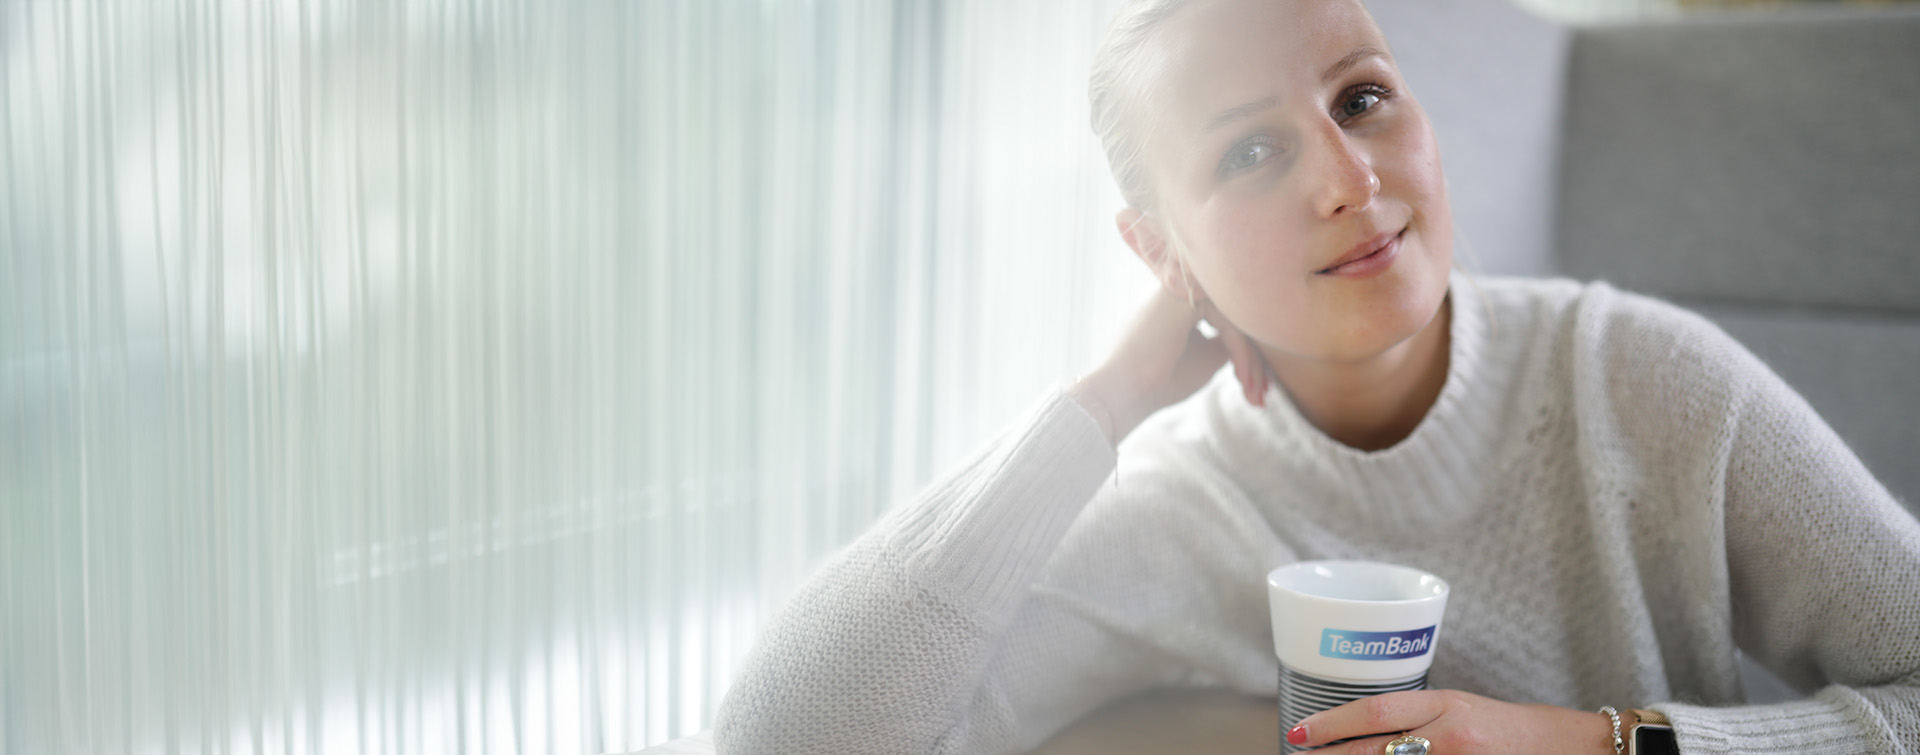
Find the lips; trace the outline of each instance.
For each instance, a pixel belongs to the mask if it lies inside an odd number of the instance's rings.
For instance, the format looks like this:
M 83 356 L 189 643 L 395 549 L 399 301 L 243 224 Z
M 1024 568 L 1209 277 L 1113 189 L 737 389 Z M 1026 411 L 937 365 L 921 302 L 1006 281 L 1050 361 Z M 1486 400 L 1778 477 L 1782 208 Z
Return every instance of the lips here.
M 1327 267 L 1316 272 L 1321 275 L 1339 275 L 1365 272 L 1363 268 L 1368 269 L 1376 267 L 1397 251 L 1400 239 L 1406 228 L 1384 232 L 1365 239 L 1353 247 Z

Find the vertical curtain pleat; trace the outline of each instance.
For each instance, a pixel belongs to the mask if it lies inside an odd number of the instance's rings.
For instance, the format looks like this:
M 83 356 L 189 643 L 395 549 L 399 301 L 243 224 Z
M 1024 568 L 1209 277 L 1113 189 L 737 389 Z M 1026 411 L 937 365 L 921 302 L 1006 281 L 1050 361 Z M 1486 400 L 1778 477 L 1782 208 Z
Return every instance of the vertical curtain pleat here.
M 496 0 L 377 3 L 348 0 L 22 0 L 0 4 L 0 654 L 0 753 L 584 753 L 629 751 L 704 729 L 741 660 L 782 600 L 832 553 L 1102 351 L 1148 284 L 1110 230 L 1117 201 L 1084 120 L 1084 66 L 1113 1 L 944 3 L 931 0 Z

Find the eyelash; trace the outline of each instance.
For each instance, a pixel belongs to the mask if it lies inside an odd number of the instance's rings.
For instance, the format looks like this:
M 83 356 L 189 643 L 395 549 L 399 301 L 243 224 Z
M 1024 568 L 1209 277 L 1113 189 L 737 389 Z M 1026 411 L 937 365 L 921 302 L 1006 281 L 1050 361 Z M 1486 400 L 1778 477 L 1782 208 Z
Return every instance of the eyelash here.
M 1342 92 L 1337 101 L 1334 119 L 1343 125 L 1357 118 L 1365 117 L 1393 96 L 1393 90 L 1385 86 L 1373 83 L 1367 83 L 1350 87 Z M 1218 175 L 1224 178 L 1234 174 L 1236 170 L 1232 165 L 1236 158 L 1247 150 L 1263 145 L 1271 148 L 1275 146 L 1275 142 L 1271 137 L 1260 135 L 1243 140 L 1229 149 L 1223 157 L 1217 169 Z M 1360 95 L 1373 95 L 1378 99 L 1374 104 L 1358 114 L 1342 117 L 1340 109 Z
M 1336 108 L 1341 108 L 1356 97 L 1365 94 L 1375 95 L 1379 101 L 1365 111 L 1352 117 L 1363 117 L 1370 113 L 1382 103 L 1390 99 L 1394 91 L 1385 86 L 1373 83 L 1367 83 L 1351 87 L 1342 92 L 1336 104 Z M 1337 121 L 1341 120 L 1336 109 L 1335 117 Z
M 1231 147 L 1222 158 L 1217 171 L 1220 177 L 1225 178 L 1252 167 L 1252 164 L 1246 168 L 1235 168 L 1233 164 L 1237 158 L 1249 150 L 1259 146 L 1265 146 L 1273 149 L 1277 149 L 1276 141 L 1270 137 L 1262 135 L 1245 139 Z

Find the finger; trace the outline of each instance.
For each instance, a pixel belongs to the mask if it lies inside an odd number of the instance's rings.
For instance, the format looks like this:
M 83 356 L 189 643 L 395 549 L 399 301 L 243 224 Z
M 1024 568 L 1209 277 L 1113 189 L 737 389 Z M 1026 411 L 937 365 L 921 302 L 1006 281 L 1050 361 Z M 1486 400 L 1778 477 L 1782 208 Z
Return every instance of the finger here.
M 1304 741 L 1297 741 L 1290 730 L 1289 741 L 1311 747 L 1345 739 L 1403 732 L 1422 727 L 1439 718 L 1446 708 L 1447 698 L 1444 691 L 1423 690 L 1389 693 L 1365 698 L 1312 715 L 1298 723 L 1304 728 Z
M 1238 371 L 1243 372 L 1246 376 L 1243 384 L 1248 402 L 1258 407 L 1264 403 L 1264 384 L 1265 378 L 1258 353 L 1247 338 L 1237 329 L 1229 327 L 1221 330 L 1221 339 Z
M 1257 385 L 1261 398 L 1260 405 L 1264 406 L 1266 396 L 1271 386 L 1273 378 L 1273 372 L 1264 352 L 1254 347 L 1253 352 L 1256 360 L 1255 371 L 1258 377 Z M 1252 339 L 1248 339 L 1250 344 Z
M 1231 328 L 1223 329 L 1219 324 L 1227 322 L 1219 313 L 1211 302 L 1202 302 L 1197 309 L 1201 320 L 1214 334 L 1211 340 L 1225 351 L 1242 393 L 1251 401 L 1255 376 L 1247 367 L 1246 362 L 1230 334 L 1234 332 Z
M 1251 368 L 1246 357 L 1246 346 L 1239 330 L 1229 326 L 1224 329 L 1216 323 L 1228 323 L 1213 306 L 1213 302 L 1201 302 L 1193 311 L 1199 316 L 1193 328 L 1208 338 L 1213 345 L 1224 349 L 1228 364 L 1233 366 L 1233 377 L 1240 382 L 1240 393 L 1251 402 L 1256 394 L 1256 387 L 1260 382 L 1260 373 Z
M 1181 296 L 1162 287 L 1157 288 L 1150 305 L 1152 316 L 1156 321 L 1164 323 L 1163 327 L 1176 328 L 1182 331 L 1193 327 L 1201 318 L 1200 313 Z
M 1243 360 L 1234 355 L 1231 347 L 1227 347 L 1228 360 L 1234 372 L 1240 388 L 1244 396 L 1246 396 L 1249 402 L 1253 402 L 1254 390 L 1254 378 L 1251 371 L 1247 369 Z M 1226 346 L 1223 340 L 1222 346 Z
M 1315 751 L 1324 755 L 1383 755 L 1387 744 L 1399 738 L 1403 734 L 1396 733 L 1353 740 Z
M 1137 350 L 1143 347 L 1150 351 L 1157 350 L 1162 346 L 1181 344 L 1189 331 L 1199 319 L 1182 298 L 1173 296 L 1163 288 L 1158 288 L 1136 311 L 1120 342 L 1119 348 Z
M 1228 355 L 1243 394 L 1248 402 L 1255 405 L 1259 404 L 1257 385 L 1259 378 L 1256 371 L 1249 365 L 1248 348 L 1243 339 L 1231 331 L 1221 331 L 1218 340 Z
M 1148 393 L 1157 392 L 1188 348 L 1188 342 L 1199 316 L 1187 304 L 1183 298 L 1173 296 L 1163 288 L 1158 288 L 1137 310 L 1104 366 L 1121 378 L 1129 398 L 1139 398 Z
M 1223 364 L 1229 362 L 1230 356 L 1218 339 L 1208 339 L 1195 328 L 1188 333 L 1188 339 L 1183 355 L 1175 367 L 1175 373 L 1168 382 L 1169 395 L 1164 397 L 1168 403 L 1184 398 L 1209 381 Z
M 1226 349 L 1248 402 L 1256 406 L 1264 405 L 1266 378 L 1264 360 L 1249 339 L 1209 302 L 1204 307 L 1204 319 L 1219 332 L 1218 339 Z

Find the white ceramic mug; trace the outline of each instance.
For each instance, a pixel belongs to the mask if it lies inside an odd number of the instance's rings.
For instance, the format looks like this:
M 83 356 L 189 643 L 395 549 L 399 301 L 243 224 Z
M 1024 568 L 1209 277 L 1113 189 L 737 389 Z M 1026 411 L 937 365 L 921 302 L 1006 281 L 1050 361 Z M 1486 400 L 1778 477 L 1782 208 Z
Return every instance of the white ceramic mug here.
M 1355 561 L 1309 561 L 1280 566 L 1267 575 L 1275 650 L 1281 665 L 1280 694 L 1282 732 L 1309 714 L 1372 695 L 1426 687 L 1426 677 L 1440 633 L 1449 587 L 1443 579 L 1418 569 L 1383 563 Z

